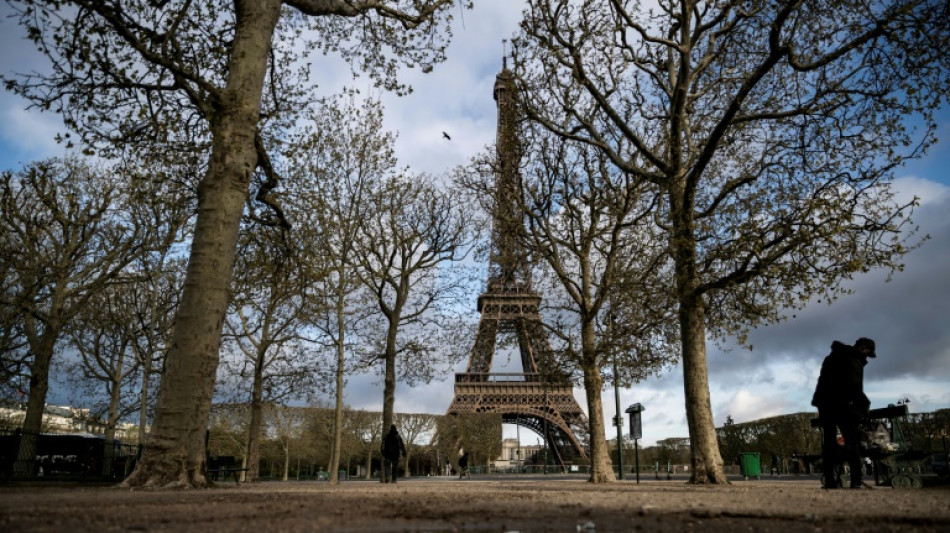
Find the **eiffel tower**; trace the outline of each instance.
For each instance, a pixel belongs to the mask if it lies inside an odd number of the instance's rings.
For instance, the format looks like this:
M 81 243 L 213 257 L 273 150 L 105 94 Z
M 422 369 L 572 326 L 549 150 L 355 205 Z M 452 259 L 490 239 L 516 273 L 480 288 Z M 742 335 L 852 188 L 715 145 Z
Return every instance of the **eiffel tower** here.
M 478 299 L 480 322 L 467 370 L 455 375 L 454 398 L 446 414 L 473 413 L 500 413 L 503 422 L 528 428 L 543 436 L 547 449 L 545 463 L 551 456 L 554 464 L 564 466 L 587 458 L 588 434 L 587 418 L 574 397 L 569 379 L 553 366 L 552 352 L 538 312 L 542 296 L 532 289 L 529 259 L 517 243 L 517 237 L 524 229 L 518 197 L 522 188 L 519 168 L 521 149 L 517 133 L 518 114 L 513 75 L 507 68 L 505 58 L 502 71 L 497 75 L 493 93 L 498 112 L 492 246 L 487 287 Z M 522 373 L 490 373 L 499 334 L 514 334 L 520 350 Z

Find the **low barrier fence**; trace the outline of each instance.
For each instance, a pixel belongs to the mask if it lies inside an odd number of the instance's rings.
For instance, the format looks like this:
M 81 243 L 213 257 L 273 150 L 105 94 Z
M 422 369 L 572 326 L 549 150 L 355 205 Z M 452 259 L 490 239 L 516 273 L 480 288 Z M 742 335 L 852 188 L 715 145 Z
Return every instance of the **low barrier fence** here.
M 82 434 L 53 434 L 24 432 L 20 430 L 0 430 L 0 481 L 23 480 L 59 480 L 106 481 L 121 480 L 131 471 L 140 452 L 140 446 L 115 440 L 108 442 L 102 435 Z

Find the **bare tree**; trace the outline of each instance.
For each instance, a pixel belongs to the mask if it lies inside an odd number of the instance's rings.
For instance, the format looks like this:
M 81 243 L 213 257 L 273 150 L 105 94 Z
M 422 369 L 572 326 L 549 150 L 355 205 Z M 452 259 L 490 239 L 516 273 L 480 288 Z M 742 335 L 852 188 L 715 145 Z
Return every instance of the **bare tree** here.
M 413 452 L 419 449 L 421 445 L 418 441 L 420 438 L 431 434 L 435 430 L 436 424 L 436 419 L 435 415 L 427 414 L 397 414 L 395 418 L 397 427 L 404 438 L 406 449 L 404 474 L 407 479 L 411 476 L 410 469 L 410 458 Z
M 19 312 L 32 359 L 29 363 L 30 386 L 23 431 L 39 435 L 49 382 L 50 364 L 64 330 L 86 306 L 92 297 L 101 291 L 140 254 L 170 245 L 174 235 L 156 233 L 147 209 L 138 210 L 128 202 L 133 196 L 126 168 L 111 169 L 90 167 L 77 159 L 52 159 L 31 164 L 16 173 L 4 172 L 0 178 L 0 230 L 3 248 L 0 253 L 8 263 L 9 287 L 3 303 Z M 36 439 L 22 439 L 18 465 L 30 466 L 35 455 Z
M 395 138 L 383 128 L 383 110 L 379 101 L 367 100 L 358 102 L 354 93 L 325 100 L 316 111 L 312 126 L 302 131 L 289 165 L 294 185 L 289 201 L 295 208 L 296 235 L 312 248 L 313 262 L 325 265 L 325 271 L 309 290 L 326 304 L 312 318 L 312 323 L 335 352 L 335 369 L 332 389 L 335 395 L 334 435 L 329 470 L 329 483 L 337 484 L 344 427 L 344 386 L 346 373 L 355 365 L 355 348 L 349 336 L 367 314 L 369 296 L 356 276 L 350 274 L 358 263 L 356 248 L 361 226 L 372 217 L 365 198 L 381 179 L 398 171 L 393 149 Z
M 231 403 L 223 404 L 219 403 L 212 406 L 209 422 L 209 440 L 207 452 L 210 455 L 227 455 L 246 458 L 247 454 L 247 431 L 249 406 L 244 403 Z
M 53 64 L 48 75 L 4 76 L 6 85 L 44 108 L 54 108 L 86 143 L 154 143 L 167 148 L 175 143 L 210 149 L 207 170 L 198 187 L 198 212 L 185 284 L 148 447 L 125 486 L 204 486 L 204 434 L 212 398 L 220 340 L 241 217 L 248 202 L 252 178 L 262 175 L 256 198 L 270 207 L 278 207 L 271 194 L 279 182 L 265 150 L 264 125 L 278 131 L 291 125 L 309 97 L 306 75 L 293 77 L 300 51 L 318 49 L 339 54 L 364 68 L 384 87 L 405 91 L 395 78 L 400 64 L 417 65 L 426 71 L 443 58 L 453 0 L 348 1 L 274 0 L 230 3 L 231 9 L 214 0 L 157 3 L 149 0 L 25 0 L 18 2 L 23 26 Z M 317 43 L 300 43 L 302 34 L 316 35 Z
M 304 433 L 305 409 L 272 403 L 267 403 L 265 411 L 269 424 L 273 432 L 277 445 L 281 452 L 282 465 L 281 476 L 282 481 L 288 481 L 291 459 L 292 455 L 299 454 Z
M 529 118 L 556 134 L 595 147 L 642 188 L 658 190 L 661 202 L 655 222 L 665 233 L 674 266 L 668 283 L 678 312 L 687 415 L 692 453 L 691 483 L 726 483 L 716 439 L 709 394 L 705 339 L 736 335 L 741 342 L 749 325 L 779 321 L 783 309 L 801 307 L 816 296 L 829 300 L 842 292 L 841 281 L 874 268 L 896 269 L 908 246 L 908 215 L 915 203 L 899 203 L 888 186 L 894 169 L 906 158 L 917 156 L 933 141 L 933 111 L 948 95 L 948 3 L 938 0 L 901 0 L 815 3 L 728 0 L 716 3 L 663 0 L 649 10 L 636 0 L 529 0 L 514 50 L 515 72 L 522 82 L 522 100 Z M 911 113 L 923 118 L 923 130 L 908 128 L 904 118 Z
M 68 330 L 69 345 L 79 353 L 79 359 L 67 367 L 73 370 L 67 373 L 84 379 L 90 384 L 91 394 L 84 394 L 86 407 L 91 409 L 93 418 L 105 418 L 105 442 L 110 443 L 115 439 L 116 428 L 120 419 L 139 409 L 135 392 L 139 383 L 137 378 L 138 364 L 130 349 L 131 339 L 124 334 L 123 324 L 128 318 L 128 311 L 122 308 L 124 299 L 120 294 L 129 288 L 119 280 L 106 286 L 103 290 L 88 300 Z M 108 475 L 111 471 L 113 446 L 106 446 L 101 474 Z M 94 403 L 103 391 L 106 397 L 105 405 L 97 408 Z M 80 379 L 73 379 L 72 384 L 80 383 Z
M 461 260 L 467 254 L 470 237 L 465 206 L 454 193 L 438 189 L 432 181 L 422 176 L 402 176 L 385 179 L 366 199 L 375 218 L 361 227 L 357 253 L 360 261 L 356 273 L 373 295 L 383 319 L 382 336 L 367 357 L 367 365 L 383 364 L 383 428 L 389 428 L 394 418 L 393 408 L 398 358 L 400 377 L 408 383 L 431 380 L 437 359 L 451 364 L 451 354 L 433 341 L 440 329 L 449 327 L 446 303 L 458 299 L 464 278 L 448 270 L 452 262 Z
M 0 360 L 0 399 L 14 403 L 19 403 L 28 395 L 29 365 L 28 342 L 23 331 L 23 320 L 15 305 L 11 305 L 17 290 L 15 281 L 16 277 L 13 273 L 13 265 L 7 260 L 6 256 L 0 256 L 0 352 L 4 355 Z
M 383 435 L 383 427 L 380 423 L 380 413 L 361 410 L 347 412 L 345 431 L 349 437 L 343 441 L 348 441 L 354 445 L 354 449 L 359 451 L 365 461 L 365 479 L 370 479 L 372 475 L 372 462 L 373 458 L 380 455 L 379 453 Z M 345 446 L 340 450 L 346 450 Z
M 177 163 L 169 167 L 146 156 L 132 175 L 131 199 L 144 216 L 138 217 L 148 233 L 160 241 L 137 255 L 132 262 L 97 294 L 93 295 L 68 328 L 70 343 L 80 354 L 79 362 L 71 367 L 88 380 L 92 380 L 93 398 L 101 391 L 95 389 L 104 385 L 108 399 L 102 410 L 106 419 L 106 440 L 114 439 L 116 424 L 120 419 L 139 411 L 139 444 L 144 444 L 150 400 L 149 392 L 161 368 L 171 332 L 171 319 L 177 303 L 183 263 L 173 257 L 187 230 L 190 208 L 181 188 L 172 184 L 174 179 L 188 173 L 188 167 Z
M 256 481 L 259 474 L 259 456 L 263 425 L 263 408 L 265 404 L 305 398 L 321 380 L 320 358 L 305 330 L 313 313 L 314 302 L 307 298 L 306 287 L 311 284 L 310 275 L 314 270 L 299 249 L 301 241 L 289 238 L 278 229 L 250 227 L 242 233 L 236 271 L 232 284 L 231 310 L 226 319 L 227 347 L 235 350 L 224 355 L 222 369 L 226 379 L 237 380 L 237 390 L 248 391 L 250 405 L 247 455 L 248 481 Z

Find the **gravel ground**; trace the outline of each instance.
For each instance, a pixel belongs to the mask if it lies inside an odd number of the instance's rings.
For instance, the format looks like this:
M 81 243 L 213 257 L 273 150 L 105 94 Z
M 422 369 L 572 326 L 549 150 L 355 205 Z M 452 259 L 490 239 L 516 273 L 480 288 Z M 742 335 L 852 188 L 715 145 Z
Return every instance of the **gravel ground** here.
M 213 489 L 180 491 L 126 490 L 110 487 L 50 485 L 0 486 L 0 532 L 65 532 L 70 533 L 124 531 L 175 532 L 243 532 L 268 533 L 322 531 L 345 532 L 576 532 L 587 533 L 623 531 L 657 532 L 700 531 L 720 532 L 935 531 L 950 532 L 950 485 L 901 490 L 882 486 L 869 490 L 823 491 L 815 479 L 782 478 L 742 481 L 719 487 L 690 486 L 682 481 L 626 481 L 596 486 L 577 479 L 479 477 L 471 479 L 427 478 L 403 480 L 394 485 L 367 481 L 346 481 L 335 487 L 325 482 L 267 482 L 240 485 L 222 484 Z

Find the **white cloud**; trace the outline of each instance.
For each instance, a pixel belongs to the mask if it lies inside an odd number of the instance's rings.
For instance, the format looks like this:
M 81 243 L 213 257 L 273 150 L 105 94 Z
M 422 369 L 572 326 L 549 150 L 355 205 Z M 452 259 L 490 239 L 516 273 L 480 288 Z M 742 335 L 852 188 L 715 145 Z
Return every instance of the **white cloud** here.
M 18 99 L 22 107 L 16 107 L 12 104 L 4 109 L 0 121 L 0 136 L 6 146 L 5 152 L 14 154 L 27 162 L 31 160 L 63 152 L 66 149 L 55 141 L 55 135 L 64 131 L 62 123 L 58 116 L 47 113 L 40 113 L 24 109 L 25 102 Z M 0 100 L 0 104 L 15 99 L 8 96 Z

